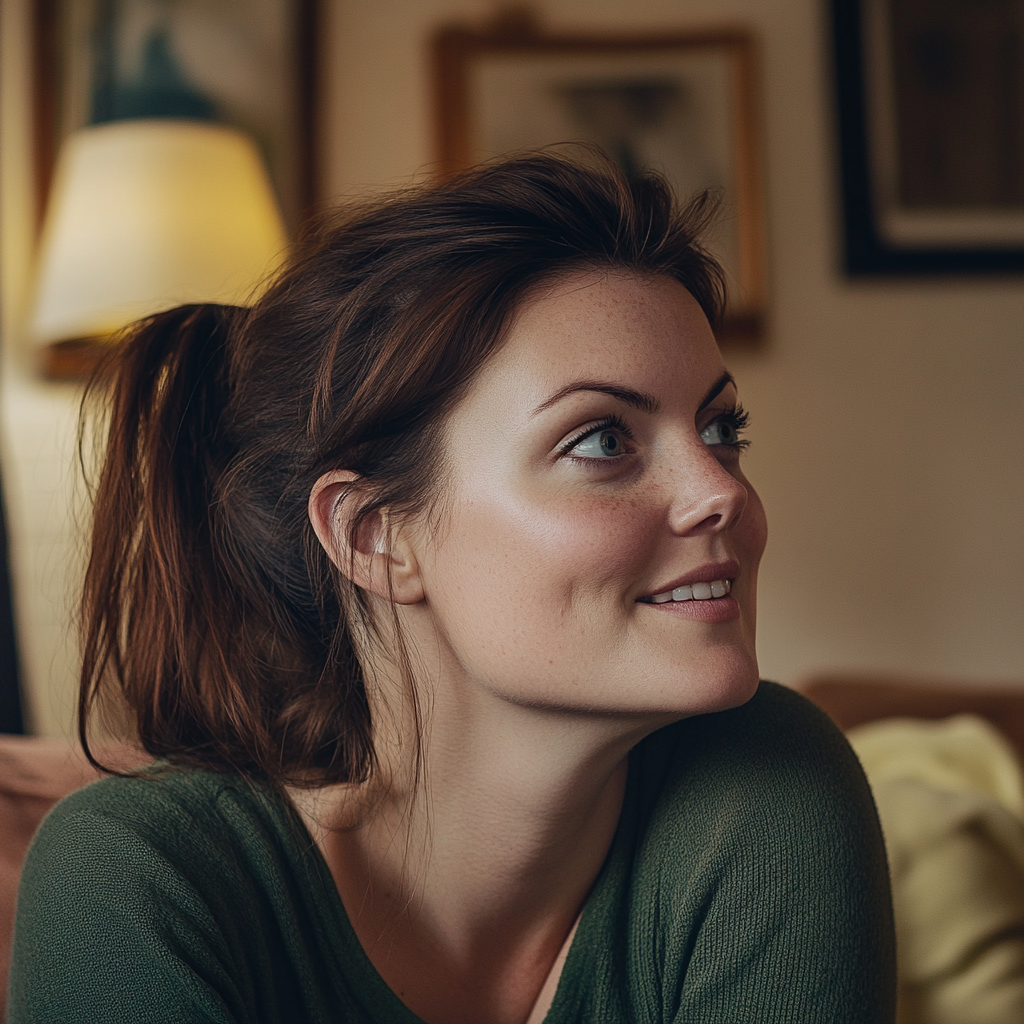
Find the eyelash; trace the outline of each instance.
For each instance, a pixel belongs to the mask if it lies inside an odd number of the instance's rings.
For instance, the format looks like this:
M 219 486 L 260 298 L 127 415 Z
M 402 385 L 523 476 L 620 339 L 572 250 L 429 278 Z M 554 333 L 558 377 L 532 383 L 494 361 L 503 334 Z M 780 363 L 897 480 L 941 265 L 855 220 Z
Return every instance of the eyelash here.
M 724 422 L 731 426 L 738 436 L 749 426 L 750 416 L 742 405 L 738 405 L 716 417 L 707 426 Z M 720 447 L 727 447 L 734 451 L 741 452 L 749 448 L 751 443 L 749 439 L 739 437 L 735 442 Z
M 618 430 L 627 440 L 634 441 L 634 436 L 627 423 L 620 417 L 616 415 L 611 415 L 598 422 L 585 427 L 562 445 L 559 450 L 559 455 L 567 455 L 575 446 L 588 437 L 603 430 L 612 429 Z

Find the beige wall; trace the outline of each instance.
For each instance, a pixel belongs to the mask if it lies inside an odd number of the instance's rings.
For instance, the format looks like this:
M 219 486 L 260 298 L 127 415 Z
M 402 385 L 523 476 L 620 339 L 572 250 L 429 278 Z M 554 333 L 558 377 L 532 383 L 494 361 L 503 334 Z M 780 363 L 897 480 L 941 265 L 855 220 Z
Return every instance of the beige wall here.
M 840 277 L 827 35 L 823 0 L 675 0 L 550 0 L 539 7 L 551 28 L 652 29 L 729 22 L 753 26 L 761 39 L 772 307 L 772 335 L 762 353 L 729 356 L 754 419 L 749 469 L 768 505 L 772 534 L 763 572 L 760 650 L 764 674 L 787 681 L 820 670 L 877 670 L 1024 682 L 1024 284 L 1018 279 L 851 283 Z M 30 248 L 23 36 L 25 0 L 3 0 L 2 277 L 4 372 L 2 393 L 3 465 L 11 523 L 19 621 L 36 728 L 52 733 L 67 728 L 73 657 L 67 638 L 68 596 L 78 560 L 68 520 L 74 390 L 39 384 L 25 368 L 20 330 Z M 408 180 L 432 160 L 424 40 L 428 30 L 442 19 L 487 17 L 491 4 L 438 0 L 326 0 L 323 176 L 333 197 Z

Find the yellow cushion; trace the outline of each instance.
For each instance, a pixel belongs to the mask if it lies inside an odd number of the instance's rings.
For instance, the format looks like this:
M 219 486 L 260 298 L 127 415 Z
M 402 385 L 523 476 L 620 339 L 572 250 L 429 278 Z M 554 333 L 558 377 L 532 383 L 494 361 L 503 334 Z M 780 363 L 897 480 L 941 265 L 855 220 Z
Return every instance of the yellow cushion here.
M 996 729 L 979 717 L 964 715 L 938 722 L 894 718 L 855 728 L 848 734 L 871 782 L 883 827 L 892 871 L 900 979 L 899 1024 L 1002 1024 L 1024 1020 L 1024 778 L 1011 746 Z

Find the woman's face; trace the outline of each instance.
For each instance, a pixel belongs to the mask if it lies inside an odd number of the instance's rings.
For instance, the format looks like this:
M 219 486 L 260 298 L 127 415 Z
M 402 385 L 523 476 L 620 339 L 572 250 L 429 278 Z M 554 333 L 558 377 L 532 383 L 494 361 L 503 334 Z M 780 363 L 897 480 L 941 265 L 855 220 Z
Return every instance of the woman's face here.
M 446 509 L 439 527 L 414 526 L 412 536 L 425 599 L 413 614 L 428 617 L 442 658 L 442 678 L 454 677 L 516 704 L 597 712 L 692 714 L 733 706 L 751 696 L 758 679 L 755 651 L 756 570 L 767 538 L 763 506 L 740 469 L 737 392 L 722 363 L 710 327 L 694 298 L 674 280 L 603 271 L 575 273 L 539 289 L 523 304 L 502 349 L 487 363 L 446 426 Z

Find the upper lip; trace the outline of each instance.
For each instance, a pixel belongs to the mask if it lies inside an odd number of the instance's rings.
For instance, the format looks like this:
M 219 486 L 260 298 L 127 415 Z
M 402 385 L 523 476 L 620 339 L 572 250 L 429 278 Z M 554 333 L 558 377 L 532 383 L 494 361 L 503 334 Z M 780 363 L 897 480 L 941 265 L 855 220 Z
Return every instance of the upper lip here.
M 642 595 L 642 597 L 649 597 L 669 591 L 679 587 L 696 583 L 710 583 L 717 580 L 728 580 L 733 581 L 738 577 L 740 570 L 739 563 L 733 560 L 707 563 L 657 587 Z

